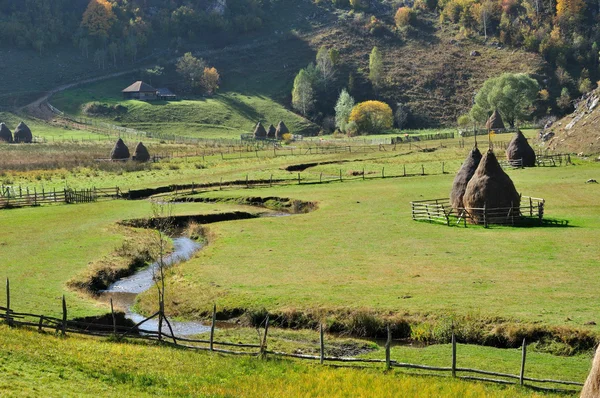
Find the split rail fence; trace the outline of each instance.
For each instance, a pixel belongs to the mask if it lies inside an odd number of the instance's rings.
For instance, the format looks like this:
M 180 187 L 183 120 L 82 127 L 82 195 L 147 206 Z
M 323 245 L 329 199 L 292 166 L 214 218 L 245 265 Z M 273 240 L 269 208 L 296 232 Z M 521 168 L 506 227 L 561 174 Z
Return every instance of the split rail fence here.
M 208 351 L 233 355 L 245 355 L 265 358 L 269 356 L 317 361 L 321 364 L 330 363 L 350 363 L 375 366 L 381 365 L 388 369 L 396 368 L 415 369 L 448 374 L 455 378 L 496 383 L 525 385 L 544 390 L 560 390 L 564 391 L 565 386 L 584 386 L 581 382 L 544 378 L 525 377 L 527 345 L 526 338 L 522 343 L 522 352 L 519 375 L 457 366 L 457 346 L 456 335 L 452 332 L 451 359 L 450 366 L 434 366 L 401 362 L 391 358 L 392 334 L 390 326 L 387 327 L 387 338 L 385 346 L 385 359 L 326 356 L 324 325 L 319 326 L 319 355 L 308 355 L 268 350 L 269 314 L 261 324 L 264 328 L 258 337 L 258 344 L 233 343 L 216 340 L 216 304 L 213 308 L 212 320 L 208 339 L 197 339 L 175 336 L 167 317 L 162 317 L 171 333 L 162 332 L 167 329 L 159 327 L 158 331 L 141 329 L 141 325 L 160 315 L 159 311 L 132 327 L 119 325 L 111 302 L 112 324 L 101 324 L 68 319 L 67 301 L 62 296 L 62 317 L 58 318 L 50 316 L 14 311 L 11 306 L 10 283 L 7 278 L 6 289 L 6 307 L 0 307 L 0 319 L 11 327 L 19 326 L 36 328 L 41 332 L 48 331 L 63 335 L 70 333 L 103 337 L 142 339 L 161 342 L 170 345 L 192 350 Z M 539 387 L 540 384 L 553 385 L 550 388 Z M 218 347 L 232 347 L 232 349 L 216 348 Z
M 37 188 L 32 189 L 19 187 L 16 190 L 14 187 L 0 186 L 0 208 L 12 208 L 36 206 L 61 203 L 67 204 L 86 203 L 96 202 L 102 200 L 107 200 L 121 198 L 122 194 L 118 187 L 108 188 L 74 189 L 67 188 L 56 190 L 57 189 L 48 190 L 42 189 L 38 192 Z
M 524 223 L 533 221 L 542 225 L 543 220 L 545 199 L 535 198 L 526 196 L 522 196 L 520 205 L 507 207 L 495 208 L 485 206 L 481 208 L 464 208 L 454 209 L 450 202 L 449 198 L 434 199 L 417 201 L 411 202 L 411 207 L 412 219 L 416 221 L 427 221 L 431 223 L 441 223 L 449 226 L 462 224 L 466 227 L 467 223 L 482 225 L 487 228 L 489 224 L 508 225 L 518 225 Z

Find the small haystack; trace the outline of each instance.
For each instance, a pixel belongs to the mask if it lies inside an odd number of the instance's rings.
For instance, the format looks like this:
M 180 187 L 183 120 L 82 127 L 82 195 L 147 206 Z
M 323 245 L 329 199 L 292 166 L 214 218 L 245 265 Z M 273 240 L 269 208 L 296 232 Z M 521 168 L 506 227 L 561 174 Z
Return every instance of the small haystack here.
M 450 202 L 453 208 L 456 209 L 463 208 L 463 197 L 468 183 L 474 174 L 481 160 L 482 156 L 478 148 L 475 146 L 469 153 L 458 172 L 454 180 L 452 190 L 450 194 Z
M 592 367 L 583 388 L 581 392 L 580 398 L 596 398 L 600 396 L 600 346 L 596 351 L 596 353 L 593 360 Z
M 141 142 L 139 142 L 136 147 L 133 155 L 132 160 L 140 162 L 146 162 L 150 160 L 150 155 L 148 150 L 146 146 Z
M 489 130 L 495 131 L 500 130 L 504 130 L 505 126 L 502 120 L 500 113 L 496 110 L 495 110 L 486 123 L 486 129 Z
M 0 123 L 0 142 L 4 142 L 11 143 L 13 140 L 12 132 L 10 130 L 5 124 L 6 123 Z
M 31 143 L 33 139 L 32 133 L 28 126 L 23 122 L 20 122 L 14 132 L 14 142 L 19 143 Z
M 130 155 L 129 149 L 128 148 L 121 138 L 119 138 L 111 152 L 110 155 L 111 160 L 125 160 L 129 159 Z
M 254 132 L 254 138 L 258 140 L 262 140 L 266 139 L 267 135 L 267 132 L 261 122 L 259 121 L 256 126 Z
M 520 196 L 510 178 L 504 171 L 499 164 L 492 150 L 488 150 L 481 160 L 472 178 L 467 184 L 463 198 L 463 204 L 466 209 L 479 209 L 486 208 L 486 222 L 491 223 L 498 222 L 506 219 L 506 217 L 519 216 L 520 214 L 510 213 L 510 208 L 518 208 L 520 205 Z M 472 223 L 484 223 L 484 214 L 483 210 L 469 210 Z M 504 209 L 500 211 L 495 209 Z
M 506 153 L 507 159 L 510 161 L 518 161 L 522 159 L 522 167 L 534 167 L 536 164 L 536 155 L 534 150 L 529 144 L 527 139 L 520 130 L 517 130 L 516 134 L 510 142 L 507 148 Z
M 289 130 L 283 121 L 280 121 L 278 124 L 276 131 L 276 139 L 281 140 L 283 139 L 283 135 L 285 134 L 289 134 L 290 132 Z
M 271 124 L 268 129 L 267 132 L 267 139 L 272 139 L 272 140 L 276 139 L 276 128 Z

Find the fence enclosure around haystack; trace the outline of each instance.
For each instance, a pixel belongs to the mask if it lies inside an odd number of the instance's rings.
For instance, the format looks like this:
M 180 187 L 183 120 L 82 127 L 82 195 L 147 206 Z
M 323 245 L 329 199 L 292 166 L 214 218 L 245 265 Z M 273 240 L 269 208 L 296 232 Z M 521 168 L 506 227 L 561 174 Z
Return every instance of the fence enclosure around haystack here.
M 293 358 L 302 360 L 319 361 L 320 364 L 331 363 L 383 366 L 387 369 L 398 368 L 423 370 L 445 374 L 449 374 L 454 378 L 495 383 L 527 385 L 539 390 L 577 392 L 572 390 L 564 390 L 564 386 L 584 386 L 581 382 L 542 378 L 525 377 L 527 341 L 523 339 L 521 349 L 522 353 L 521 357 L 519 374 L 503 373 L 457 366 L 458 359 L 456 334 L 452 330 L 451 351 L 448 356 L 450 366 L 434 366 L 401 362 L 391 358 L 392 332 L 391 326 L 387 325 L 387 339 L 385 345 L 385 359 L 327 356 L 325 346 L 325 333 L 323 323 L 319 327 L 319 336 L 318 355 L 311 355 L 268 350 L 269 313 L 257 329 L 258 343 L 225 342 L 216 340 L 216 305 L 213 306 L 212 321 L 208 339 L 197 339 L 175 336 L 167 318 L 163 316 L 164 327 L 159 327 L 158 331 L 142 329 L 142 324 L 159 316 L 160 312 L 154 314 L 133 326 L 125 326 L 117 324 L 117 315 L 114 311 L 111 299 L 111 323 L 95 323 L 68 319 L 68 309 L 66 299 L 62 296 L 62 318 L 14 311 L 11 306 L 10 283 L 7 278 L 6 287 L 6 307 L 0 306 L 0 321 L 4 321 L 10 328 L 18 326 L 35 328 L 40 332 L 52 332 L 64 336 L 68 333 L 112 338 L 119 340 L 124 338 L 139 339 L 159 342 L 184 349 L 215 352 L 223 354 L 253 356 L 263 358 L 270 356 L 282 358 Z M 541 384 L 552 384 L 551 388 L 540 387 Z M 232 347 L 232 349 L 225 349 L 216 347 Z M 473 375 L 491 376 L 495 378 L 477 376 Z M 556 386 L 562 386 L 559 390 Z M 164 331 L 169 329 L 170 333 Z
M 449 198 L 423 200 L 411 202 L 412 214 L 412 219 L 416 221 L 425 221 L 445 224 L 449 226 L 462 224 L 466 227 L 467 224 L 471 224 L 482 225 L 487 228 L 490 224 L 503 225 L 518 225 L 535 223 L 542 224 L 543 220 L 545 199 L 535 198 L 526 196 L 522 196 L 520 206 L 515 206 L 495 208 L 485 206 L 481 208 L 453 208 Z
M 122 193 L 118 187 L 107 188 L 73 189 L 66 188 L 57 190 L 56 189 L 48 190 L 43 189 L 39 191 L 35 188 L 31 190 L 27 188 L 18 187 L 0 186 L 0 208 L 14 208 L 35 206 L 39 206 L 45 204 L 56 204 L 61 203 L 66 204 L 89 203 L 104 200 L 116 199 L 122 197 Z

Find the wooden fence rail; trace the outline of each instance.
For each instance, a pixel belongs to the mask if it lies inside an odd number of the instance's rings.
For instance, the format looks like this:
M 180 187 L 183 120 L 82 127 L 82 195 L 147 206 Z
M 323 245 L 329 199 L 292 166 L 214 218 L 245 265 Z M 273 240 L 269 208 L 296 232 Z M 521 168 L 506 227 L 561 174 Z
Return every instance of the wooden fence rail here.
M 24 191 L 19 185 L 18 190 L 2 186 L 0 196 L 0 208 L 13 208 L 62 203 L 69 204 L 97 202 L 95 201 L 120 198 L 123 195 L 118 187 L 108 188 L 73 189 L 65 188 L 61 190 L 52 189 L 47 191 L 43 189 L 39 191 L 36 189 L 31 190 L 27 187 Z
M 268 313 L 264 322 L 264 334 L 259 336 L 260 344 L 221 342 L 215 340 L 216 306 L 213 306 L 213 313 L 209 339 L 194 339 L 176 336 L 172 333 L 150 330 L 145 330 L 139 327 L 148 320 L 157 317 L 157 313 L 145 319 L 133 327 L 117 325 L 111 302 L 111 308 L 113 324 L 109 325 L 67 319 L 68 312 L 66 299 L 62 297 L 62 318 L 15 311 L 11 309 L 10 282 L 7 278 L 6 287 L 6 307 L 0 307 L 0 318 L 11 327 L 18 326 L 37 328 L 40 332 L 47 330 L 64 335 L 68 333 L 88 335 L 102 337 L 110 336 L 159 341 L 165 344 L 193 350 L 198 350 L 233 355 L 247 355 L 260 357 L 273 356 L 306 360 L 318 361 L 322 364 L 327 363 L 352 363 L 376 365 L 381 364 L 388 368 L 404 368 L 438 372 L 450 372 L 456 378 L 506 384 L 516 384 L 525 385 L 525 382 L 572 386 L 584 386 L 581 382 L 544 378 L 525 377 L 526 352 L 527 342 L 523 338 L 520 375 L 462 367 L 457 367 L 457 342 L 454 332 L 452 332 L 451 359 L 451 366 L 436 366 L 408 363 L 392 360 L 390 351 L 392 335 L 388 325 L 388 337 L 385 347 L 386 359 L 346 357 L 335 357 L 326 355 L 324 325 L 320 323 L 319 332 L 319 355 L 299 354 L 268 350 L 267 341 L 269 322 Z M 236 347 L 246 350 L 242 351 L 229 350 L 215 347 L 216 346 Z M 473 376 L 468 374 L 472 374 L 498 377 L 502 379 L 495 379 Z M 205 344 L 204 346 L 185 344 L 181 343 Z M 259 351 L 247 351 L 248 349 L 259 349 Z M 458 375 L 458 373 L 468 373 L 465 375 Z M 163 317 L 169 326 L 168 320 Z

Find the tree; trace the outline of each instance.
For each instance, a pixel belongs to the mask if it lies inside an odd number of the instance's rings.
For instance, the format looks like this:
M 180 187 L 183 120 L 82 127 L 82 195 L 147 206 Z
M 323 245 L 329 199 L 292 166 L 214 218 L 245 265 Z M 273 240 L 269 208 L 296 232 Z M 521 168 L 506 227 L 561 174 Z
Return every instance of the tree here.
M 335 66 L 333 58 L 331 56 L 331 52 L 324 46 L 322 46 L 317 53 L 316 58 L 316 66 L 320 74 L 321 81 L 322 81 L 326 90 L 327 84 L 334 78 L 335 74 Z
M 113 42 L 108 46 L 108 51 L 113 60 L 113 66 L 116 67 L 117 65 L 117 56 L 119 48 L 117 43 Z
M 163 75 L 164 73 L 164 67 L 157 65 L 153 66 L 155 67 L 148 68 L 143 70 L 142 72 L 147 79 L 149 80 L 150 84 L 154 84 L 153 79 L 157 78 Z
M 393 117 L 391 108 L 385 103 L 378 101 L 365 101 L 355 106 L 352 110 L 349 119 L 350 122 L 355 122 L 360 133 L 375 134 L 391 128 L 393 124 Z
M 491 113 L 497 109 L 501 115 L 503 120 L 513 127 L 516 121 L 523 120 L 531 114 L 531 108 L 538 95 L 539 86 L 536 81 L 525 74 L 505 73 L 498 77 L 488 79 L 483 85 L 475 97 L 475 102 L 471 110 L 471 115 L 474 120 L 484 123 Z
M 216 68 L 212 67 L 205 67 L 204 70 L 201 82 L 203 88 L 207 94 L 212 95 L 219 87 L 219 82 L 220 76 Z
M 201 59 L 194 57 L 191 52 L 189 52 L 184 54 L 184 56 L 180 57 L 176 65 L 176 69 L 179 74 L 184 78 L 191 88 L 201 87 L 205 69 L 206 65 L 205 61 Z
M 574 17 L 579 16 L 585 7 L 585 2 L 582 0 L 557 0 L 556 5 L 556 14 L 559 19 L 565 16 L 572 16 Z
M 346 132 L 346 128 L 350 114 L 355 104 L 354 98 L 350 95 L 346 89 L 342 89 L 342 90 L 335 106 L 335 126 L 341 130 L 342 132 Z
M 564 111 L 565 112 L 570 109 L 571 105 L 570 98 L 570 94 L 567 88 L 563 87 L 561 91 L 561 94 L 556 101 L 558 107 Z
M 373 47 L 369 60 L 369 78 L 372 82 L 373 86 L 377 88 L 381 86 L 383 79 L 383 62 L 381 54 L 377 47 Z
M 292 92 L 292 104 L 295 109 L 300 111 L 305 117 L 311 109 L 312 110 L 314 103 L 314 93 L 310 77 L 305 69 L 301 69 L 295 79 Z
M 105 40 L 109 37 L 109 32 L 117 18 L 113 12 L 112 5 L 108 0 L 91 0 L 82 16 L 81 27 L 87 29 L 87 31 L 90 36 Z
M 400 28 L 405 27 L 410 25 L 414 22 L 415 16 L 415 12 L 408 7 L 400 7 L 397 11 L 394 18 L 397 27 Z
M 394 116 L 396 123 L 397 126 L 400 130 L 404 126 L 407 120 L 410 113 L 408 107 L 401 103 L 397 103 L 397 108 L 395 114 L 394 112 Z

